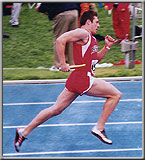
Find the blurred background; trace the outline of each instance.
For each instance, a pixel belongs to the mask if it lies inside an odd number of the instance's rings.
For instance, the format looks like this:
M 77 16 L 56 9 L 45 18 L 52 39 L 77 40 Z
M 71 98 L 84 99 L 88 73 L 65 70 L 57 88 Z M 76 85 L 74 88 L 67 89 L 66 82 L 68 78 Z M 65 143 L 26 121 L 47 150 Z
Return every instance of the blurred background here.
M 13 26 L 10 20 L 12 19 L 12 11 L 13 3 L 3 3 L 3 17 L 2 30 L 3 34 L 2 45 L 3 76 L 3 80 L 7 80 L 40 79 L 57 79 L 68 78 L 70 73 L 53 72 L 48 69 L 53 65 L 54 54 L 53 47 L 53 21 L 48 18 L 48 15 L 37 11 L 38 3 L 25 3 L 27 2 L 21 4 L 18 20 L 19 20 L 18 25 Z M 121 44 L 118 43 L 113 45 L 104 58 L 99 64 L 112 64 L 109 67 L 105 66 L 96 68 L 96 72 L 95 77 L 116 77 L 125 76 L 123 77 L 132 76 L 142 76 L 142 38 L 140 36 L 142 33 L 142 3 L 136 3 L 135 16 L 136 20 L 135 25 L 136 33 L 135 31 L 136 36 L 139 36 L 136 40 L 138 43 L 138 48 L 135 54 L 135 58 L 136 62 L 134 68 L 129 69 L 125 67 L 124 61 L 125 59 L 125 54 L 121 50 Z M 115 34 L 113 29 L 112 14 L 112 10 L 106 11 L 103 3 L 95 3 L 96 8 L 99 16 L 100 27 L 97 32 L 99 46 L 99 50 L 105 45 L 104 38 L 106 35 L 110 35 L 116 39 Z M 130 3 L 130 40 L 132 37 L 133 10 L 133 5 L 134 4 Z

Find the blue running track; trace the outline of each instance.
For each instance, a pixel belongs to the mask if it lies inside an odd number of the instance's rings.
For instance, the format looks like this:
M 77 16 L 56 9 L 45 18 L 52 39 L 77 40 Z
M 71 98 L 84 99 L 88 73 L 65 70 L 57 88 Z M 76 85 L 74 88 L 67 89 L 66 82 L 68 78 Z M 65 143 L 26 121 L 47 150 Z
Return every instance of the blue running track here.
M 89 97 L 85 95 L 79 97 L 61 114 L 50 119 L 35 129 L 28 135 L 28 139 L 23 142 L 20 152 L 16 152 L 14 148 L 14 141 L 16 128 L 20 127 L 24 127 L 43 109 L 50 106 L 55 103 L 57 97 L 64 88 L 64 84 L 39 84 L 31 85 L 33 84 L 23 85 L 3 85 L 3 157 L 40 157 L 78 157 L 106 157 L 133 157 L 140 158 L 143 156 L 142 141 L 142 81 L 123 81 L 119 82 L 112 82 L 112 84 L 118 88 L 122 93 L 123 95 L 119 103 L 112 114 L 109 118 L 105 127 L 107 135 L 113 142 L 112 146 L 103 143 L 91 133 L 91 129 L 95 124 L 97 122 L 102 110 L 105 99 L 101 98 Z

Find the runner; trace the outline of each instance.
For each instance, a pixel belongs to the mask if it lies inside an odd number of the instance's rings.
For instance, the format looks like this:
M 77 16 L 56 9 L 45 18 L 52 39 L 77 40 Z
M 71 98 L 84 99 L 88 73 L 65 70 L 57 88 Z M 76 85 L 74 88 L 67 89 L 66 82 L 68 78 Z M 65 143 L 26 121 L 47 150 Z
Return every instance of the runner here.
M 87 11 L 81 16 L 80 23 L 81 27 L 63 34 L 57 39 L 56 44 L 56 48 L 60 62 L 61 66 L 61 71 L 66 72 L 70 71 L 70 67 L 65 61 L 65 47 L 67 42 L 73 42 L 73 47 L 74 61 L 76 65 L 86 64 L 84 67 L 76 68 L 70 75 L 67 81 L 64 89 L 58 97 L 55 104 L 52 106 L 43 110 L 29 123 L 27 127 L 23 128 L 18 128 L 16 131 L 15 143 L 14 141 L 16 151 L 19 151 L 22 143 L 26 138 L 29 133 L 35 128 L 46 121 L 50 118 L 59 114 L 64 110 L 80 95 L 87 94 L 85 95 L 96 97 L 102 97 L 107 99 L 104 104 L 102 113 L 96 125 L 92 128 L 91 132 L 103 142 L 108 144 L 112 144 L 112 140 L 108 139 L 105 133 L 105 124 L 107 120 L 115 108 L 119 101 L 121 97 L 122 93 L 111 84 L 103 80 L 98 79 L 93 77 L 95 73 L 95 66 L 105 55 L 110 48 L 115 42 L 115 41 L 112 37 L 107 35 L 105 38 L 105 45 L 98 53 L 98 44 L 96 40 L 92 35 L 96 33 L 98 28 L 100 27 L 97 13 L 92 11 Z

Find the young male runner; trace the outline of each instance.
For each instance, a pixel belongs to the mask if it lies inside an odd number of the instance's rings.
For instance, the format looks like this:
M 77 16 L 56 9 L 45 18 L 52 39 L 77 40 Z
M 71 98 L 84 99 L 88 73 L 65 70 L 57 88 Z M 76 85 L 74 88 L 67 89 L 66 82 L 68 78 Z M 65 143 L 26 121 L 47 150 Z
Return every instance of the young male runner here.
M 92 128 L 91 132 L 102 141 L 108 144 L 112 144 L 111 140 L 107 138 L 106 134 L 104 129 L 105 123 L 115 108 L 119 101 L 121 97 L 121 92 L 117 89 L 111 84 L 102 80 L 92 77 L 95 73 L 95 64 L 99 62 L 103 58 L 110 47 L 115 43 L 112 37 L 107 35 L 105 38 L 105 46 L 98 53 L 98 44 L 96 40 L 92 35 L 96 33 L 97 29 L 100 27 L 99 24 L 97 13 L 92 11 L 86 11 L 82 16 L 80 20 L 81 28 L 70 31 L 63 34 L 57 39 L 56 44 L 56 48 L 60 62 L 61 66 L 61 71 L 66 72 L 70 71 L 70 67 L 65 61 L 65 47 L 67 42 L 73 42 L 73 46 L 74 50 L 73 52 L 74 56 L 74 61 L 76 65 L 83 64 L 87 65 L 84 67 L 78 68 L 73 71 L 70 75 L 67 81 L 64 89 L 58 97 L 55 104 L 52 106 L 43 110 L 30 122 L 26 128 L 18 128 L 16 131 L 16 135 L 14 144 L 16 151 L 19 151 L 22 143 L 30 132 L 39 125 L 46 121 L 50 118 L 59 114 L 64 110 L 80 95 L 87 94 L 85 95 L 97 97 L 103 97 L 107 99 L 104 104 L 102 113 L 96 125 Z

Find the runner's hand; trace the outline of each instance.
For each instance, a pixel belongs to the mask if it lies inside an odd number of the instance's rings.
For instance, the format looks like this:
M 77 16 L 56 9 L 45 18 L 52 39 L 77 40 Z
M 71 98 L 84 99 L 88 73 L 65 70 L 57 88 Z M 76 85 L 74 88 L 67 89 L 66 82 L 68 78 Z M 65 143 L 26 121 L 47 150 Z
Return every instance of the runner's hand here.
M 61 71 L 64 72 L 69 72 L 70 70 L 69 64 L 65 63 L 61 65 Z
M 108 35 L 105 37 L 105 47 L 111 48 L 110 47 L 115 43 L 115 39 Z

